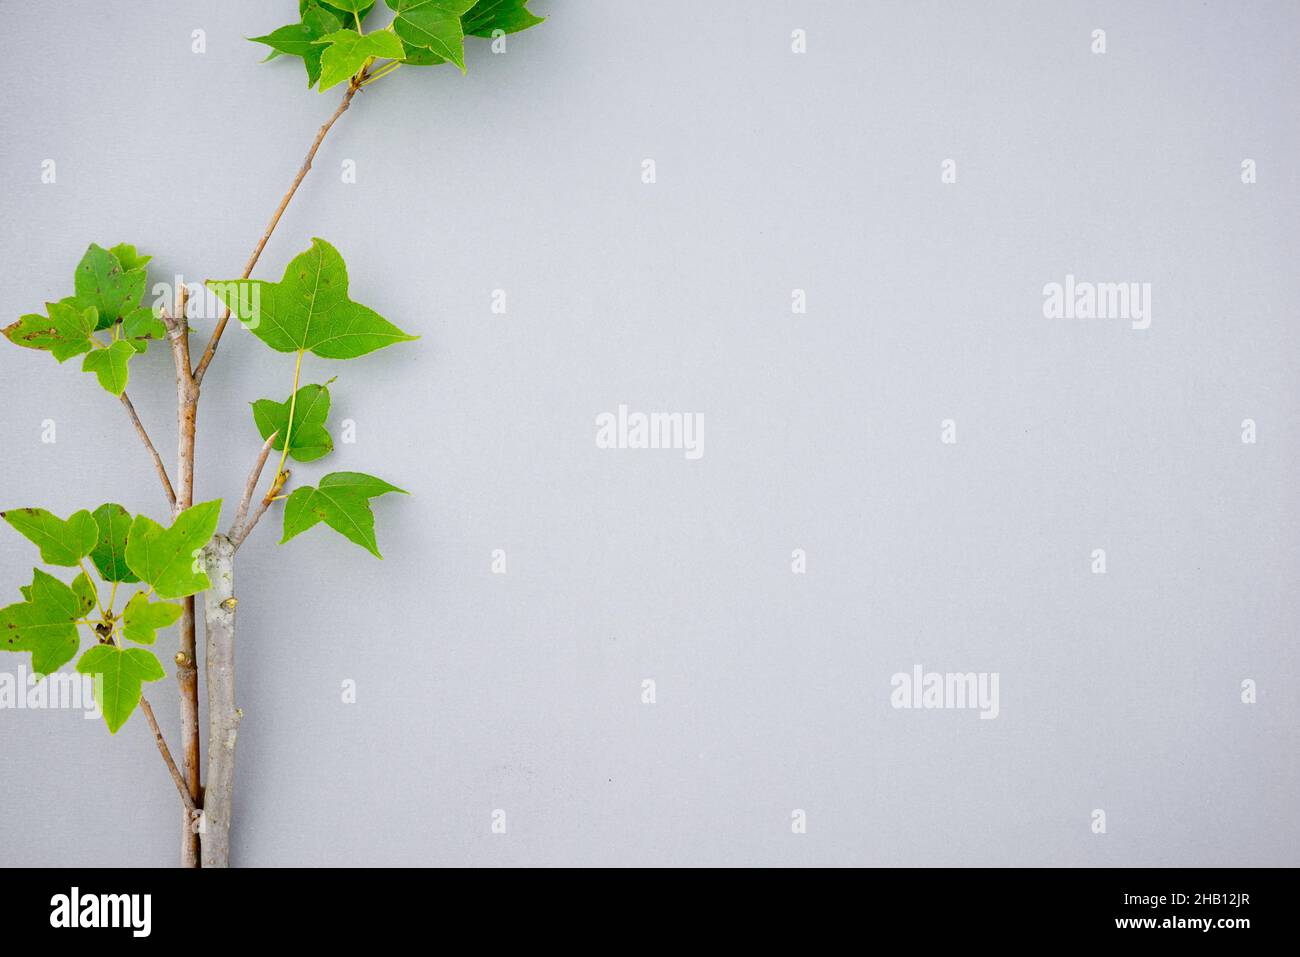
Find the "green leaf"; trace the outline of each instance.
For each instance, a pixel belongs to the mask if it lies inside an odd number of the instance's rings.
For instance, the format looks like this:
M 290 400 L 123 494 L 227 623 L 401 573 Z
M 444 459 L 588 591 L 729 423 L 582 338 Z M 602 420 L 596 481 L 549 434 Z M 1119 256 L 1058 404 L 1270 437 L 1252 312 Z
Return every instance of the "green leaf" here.
M 319 459 L 333 450 L 332 438 L 324 425 L 330 411 L 330 397 L 327 385 L 307 385 L 296 392 L 296 401 L 292 398 L 281 403 L 266 398 L 252 403 L 254 420 L 264 441 L 274 432 L 279 433 L 272 447 L 278 451 L 284 450 L 284 436 L 289 435 L 289 455 L 296 460 L 304 462 Z M 293 425 L 289 428 L 290 405 L 293 405 Z
M 164 340 L 167 334 L 166 326 L 149 306 L 141 306 L 129 313 L 122 321 L 122 334 L 132 345 L 137 353 L 147 352 L 148 342 Z
M 74 566 L 94 549 L 100 533 L 95 518 L 88 510 L 77 511 L 66 522 L 46 510 L 37 508 L 22 508 L 2 512 L 0 516 L 22 535 L 38 546 L 42 561 L 47 564 L 68 567 Z
M 415 46 L 403 41 L 404 52 L 403 63 L 408 66 L 430 66 L 437 65 L 447 62 L 445 58 L 438 55 L 431 50 Z
M 109 250 L 118 260 L 124 270 L 128 272 L 144 267 L 152 260 L 152 256 L 138 254 L 134 246 L 124 243 L 111 247 Z
M 541 23 L 545 18 L 536 16 L 526 9 L 529 0 L 478 0 L 475 4 L 462 18 L 462 24 L 465 35 L 491 38 L 493 31 L 499 29 L 508 34 L 518 32 Z
M 128 383 L 128 361 L 137 353 L 137 349 L 131 342 L 118 339 L 105 348 L 92 350 L 83 361 L 83 371 L 92 372 L 96 375 L 101 386 L 112 395 L 121 396 Z
M 93 306 L 76 305 L 73 300 L 46 304 L 48 316 L 33 314 L 24 315 L 18 321 L 3 329 L 4 335 L 16 345 L 49 352 L 61 363 L 74 356 L 90 351 L 94 346 L 91 336 L 98 323 L 98 310 Z
M 369 499 L 391 492 L 406 494 L 403 490 L 372 476 L 349 472 L 336 472 L 324 476 L 317 487 L 300 487 L 290 495 L 285 505 L 282 544 L 322 521 L 347 538 L 380 558 L 374 528 L 374 517 L 369 505 Z
M 140 581 L 126 563 L 125 556 L 127 538 L 133 517 L 120 505 L 106 502 L 92 513 L 98 528 L 97 543 L 89 555 L 104 581 L 111 582 L 132 583 Z
M 348 25 L 356 27 L 358 17 L 362 24 L 375 5 L 375 0 L 327 0 L 299 0 L 300 15 L 305 15 L 309 7 L 317 5 L 335 14 Z
M 209 281 L 209 287 L 250 331 L 274 350 L 283 352 L 310 351 L 323 358 L 340 359 L 354 358 L 395 343 L 419 338 L 405 333 L 372 310 L 348 299 L 348 276 L 343 259 L 334 247 L 317 237 L 310 249 L 291 260 L 280 283 L 255 280 Z
M 320 76 L 322 55 L 325 49 L 315 42 L 327 35 L 342 29 L 343 25 L 339 17 L 329 9 L 314 5 L 304 6 L 302 23 L 284 26 L 263 37 L 251 38 L 255 41 L 272 47 L 273 54 L 284 53 L 301 57 L 304 61 L 309 80 L 309 88 L 316 84 Z
M 76 670 L 80 673 L 95 676 L 103 679 L 96 682 L 96 694 L 100 696 L 100 706 L 110 732 L 115 734 L 131 715 L 140 701 L 143 682 L 160 680 L 165 676 L 161 665 L 153 653 L 141 648 L 122 649 L 112 645 L 101 644 L 89 649 L 77 663 Z
M 404 42 L 412 46 L 428 49 L 437 55 L 456 64 L 461 71 L 465 73 L 464 50 L 464 33 L 460 18 L 475 5 L 475 0 L 386 0 L 387 5 L 397 13 L 392 28 Z
M 346 13 L 345 22 L 354 22 L 353 17 L 362 17 L 374 7 L 376 0 L 330 0 L 326 5 L 334 8 L 342 13 Z
M 145 592 L 139 592 L 130 599 L 122 612 L 123 634 L 126 640 L 142 644 L 154 644 L 157 630 L 171 626 L 179 619 L 182 610 L 180 605 L 166 602 L 150 602 Z
M 43 675 L 55 672 L 75 656 L 81 642 L 76 623 L 86 611 L 84 591 L 77 591 L 45 572 L 35 568 L 33 583 L 22 590 L 26 601 L 0 609 L 0 650 L 32 653 L 32 671 Z
M 215 500 L 194 506 L 181 512 L 170 528 L 165 528 L 145 516 L 137 516 L 130 527 L 125 552 L 125 559 L 131 570 L 143 581 L 151 585 L 160 597 L 170 599 L 181 598 L 210 588 L 210 582 L 199 561 L 201 550 L 214 535 L 220 512 L 221 500 Z
M 404 56 L 402 42 L 392 33 L 381 31 L 363 35 L 350 30 L 341 30 L 323 37 L 316 42 L 325 48 L 321 61 L 320 88 L 322 92 L 353 77 L 373 57 L 400 59 Z
M 76 269 L 75 278 L 76 299 L 84 305 L 94 305 L 98 311 L 97 329 L 108 328 L 140 305 L 147 279 L 146 269 L 141 266 L 126 270 L 113 252 L 92 243 Z M 129 246 L 132 256 L 135 250 Z
M 93 582 L 86 573 L 82 572 L 75 577 L 71 586 L 72 590 L 80 602 L 80 616 L 84 617 L 91 609 L 96 607 L 98 600 L 98 592 Z

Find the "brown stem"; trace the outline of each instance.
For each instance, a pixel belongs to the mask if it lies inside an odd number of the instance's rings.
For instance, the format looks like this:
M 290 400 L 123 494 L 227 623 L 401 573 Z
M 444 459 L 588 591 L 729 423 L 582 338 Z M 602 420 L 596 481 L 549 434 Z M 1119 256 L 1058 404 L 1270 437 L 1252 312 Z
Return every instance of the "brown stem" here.
M 221 676 L 222 700 L 214 713 L 228 744 L 216 750 L 215 775 L 225 796 L 217 815 L 221 822 L 211 857 L 193 824 L 203 802 L 200 775 L 199 724 L 194 596 L 183 599 L 178 652 L 176 656 L 182 727 L 182 770 L 178 770 L 146 699 L 140 703 L 183 800 L 185 810 L 182 832 L 182 866 L 228 862 L 228 832 L 237 710 L 221 705 L 233 703 L 233 596 L 229 592 L 232 554 L 266 510 L 288 473 L 282 473 L 250 519 L 248 511 L 258 478 L 265 463 L 273 436 L 259 457 L 232 530 L 239 533 L 235 542 L 217 535 L 213 543 L 222 557 L 226 594 L 223 601 L 208 609 L 209 645 L 217 647 L 216 661 L 208 660 L 210 681 L 214 672 Z M 201 383 L 231 316 L 225 308 L 196 366 L 192 366 L 186 310 L 187 289 L 180 288 L 176 317 L 163 310 L 162 318 L 173 350 L 178 404 L 178 452 L 177 485 L 173 486 L 161 459 L 125 393 L 120 397 L 139 435 L 152 456 L 174 517 L 193 505 L 195 430 Z M 365 68 L 351 81 L 338 108 L 320 128 L 303 163 L 248 260 L 241 278 L 249 278 L 284 212 L 312 166 L 313 160 L 328 132 L 348 108 L 367 77 Z
M 197 809 L 194 801 L 176 765 L 169 748 L 161 731 L 150 703 L 146 697 L 142 695 L 139 704 L 152 731 L 158 748 L 177 789 L 183 803 L 191 820 Z
M 291 474 L 291 470 L 284 469 L 276 475 L 270 487 L 253 512 L 244 529 L 240 541 L 246 538 L 280 493 Z
M 180 288 L 177 314 L 167 329 L 175 366 L 178 417 L 178 457 L 176 497 L 172 518 L 193 505 L 195 431 L 200 390 L 190 368 L 189 328 L 186 313 L 187 290 Z M 176 671 L 180 704 L 182 765 L 185 782 L 193 804 L 198 805 L 201 793 L 201 778 L 198 689 L 196 655 L 195 601 L 192 596 L 183 599 L 179 630 L 179 647 Z M 198 867 L 201 853 L 200 838 L 191 825 L 191 816 L 187 809 L 182 826 L 182 867 Z
M 124 391 L 119 398 L 130 418 L 140 438 L 153 460 L 155 468 L 167 499 L 169 508 L 174 510 L 176 505 L 176 495 L 163 462 L 139 418 L 129 397 Z
M 253 515 L 251 521 L 248 521 L 249 508 L 266 462 L 278 436 L 278 430 L 269 436 L 261 449 L 247 480 L 244 492 L 233 523 L 227 535 L 236 550 L 252 530 L 266 508 L 266 504 L 262 505 Z
M 350 83 L 338 108 L 320 128 L 298 172 L 275 212 L 247 262 L 241 277 L 246 279 L 250 276 L 271 236 L 300 185 L 312 167 L 313 160 L 323 141 L 335 123 L 350 106 L 366 77 L 363 70 Z M 216 325 L 204 351 L 194 371 L 193 377 L 196 384 L 201 382 L 212 359 L 230 318 L 230 310 L 226 308 Z
M 180 623 L 181 646 L 190 650 L 176 653 L 176 674 L 182 721 L 182 756 L 185 784 L 193 805 L 201 801 L 200 761 L 198 727 L 199 722 L 197 667 L 194 656 L 195 638 L 195 606 L 193 597 L 184 599 Z M 183 867 L 198 868 L 201 853 L 200 837 L 194 830 L 187 816 L 183 821 L 181 853 Z
M 226 866 L 229 858 L 229 830 L 233 783 L 235 736 L 240 715 L 234 704 L 233 644 L 234 636 L 233 558 L 235 543 L 218 534 L 206 549 L 210 560 L 219 559 L 209 575 L 214 586 L 204 596 L 210 747 L 207 792 L 200 792 L 197 681 L 195 662 L 195 598 L 185 598 L 182 615 L 178 676 L 181 684 L 182 740 L 186 781 L 196 805 L 202 797 L 204 830 L 202 842 L 187 830 L 183 846 L 183 864 L 190 866 Z M 180 448 L 178 471 L 177 511 L 192 506 L 193 493 L 195 424 L 201 384 L 230 318 L 229 308 L 224 309 L 196 366 L 192 367 L 182 289 L 181 307 L 170 332 L 176 365 Z M 338 108 L 319 130 L 297 174 L 249 258 L 241 278 L 249 278 L 283 214 L 309 170 L 325 136 L 350 105 L 366 76 L 364 68 L 350 83 Z M 270 503 L 266 500 L 250 519 L 244 518 L 241 525 L 245 536 Z M 209 811 L 208 791 L 217 794 Z

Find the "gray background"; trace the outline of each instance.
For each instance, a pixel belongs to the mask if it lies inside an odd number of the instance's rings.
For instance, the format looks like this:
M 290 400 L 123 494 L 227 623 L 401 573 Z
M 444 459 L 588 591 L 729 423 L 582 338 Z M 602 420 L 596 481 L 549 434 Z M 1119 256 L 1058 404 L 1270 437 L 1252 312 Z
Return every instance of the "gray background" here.
M 504 57 L 473 41 L 468 72 L 405 69 L 367 90 L 332 135 L 258 267 L 266 279 L 320 235 L 348 259 L 353 295 L 423 339 L 346 364 L 308 358 L 307 382 L 338 374 L 332 423 L 355 419 L 358 442 L 296 472 L 305 482 L 337 468 L 373 472 L 412 491 L 377 502 L 381 563 L 323 527 L 278 547 L 279 507 L 239 553 L 239 699 L 243 708 L 234 857 L 238 864 L 1299 865 L 1298 442 L 1297 5 L 1290 3 L 923 3 L 535 0 L 549 22 L 512 40 Z M 0 311 L 7 321 L 67 292 L 85 244 L 129 241 L 156 255 L 150 279 L 236 276 L 336 94 L 309 92 L 298 60 L 259 65 L 261 48 L 244 41 L 292 19 L 292 1 L 4 3 L 6 94 L 0 98 Z M 74 712 L 0 711 L 0 861 L 15 864 L 173 864 L 178 847 L 176 798 L 139 715 L 115 738 Z M 122 411 L 87 375 L 6 345 L 0 352 L 0 504 L 70 511 L 111 499 L 161 518 L 162 496 Z M 245 402 L 289 394 L 291 361 L 235 329 L 205 382 L 197 498 L 236 498 L 259 442 Z M 1001 717 L 890 708 L 889 677 L 918 663 L 937 671 L 1000 671 Z M 1153 283 L 1153 325 L 1044 319 L 1041 287 L 1065 277 Z M 703 411 L 706 455 L 596 449 L 594 418 L 623 402 L 640 411 Z M 131 394 L 160 446 L 173 447 L 170 357 L 158 348 L 134 364 Z M 30 578 L 34 549 L 12 532 L 0 536 L 5 600 Z M 179 736 L 172 678 L 151 693 L 173 746 Z M 808 315 L 790 315 L 791 289 L 808 290 Z M 509 315 L 490 314 L 492 289 L 508 290 Z M 808 575 L 790 574 L 791 549 L 807 549 Z M 509 574 L 490 574 L 491 549 L 507 550 Z M 957 159 L 958 184 L 940 184 L 940 161 Z M 958 445 L 938 441 L 943 418 L 958 421 Z M 489 833 L 492 809 L 508 811 L 508 834 Z M 791 55 L 792 29 L 808 30 L 808 54 Z M 1258 705 L 1238 701 L 1246 677 L 1259 682 Z M 641 679 L 657 681 L 658 704 L 640 704 Z M 808 811 L 808 834 L 791 834 L 791 809 Z M 1107 810 L 1108 834 L 1090 833 L 1091 809 Z M 1258 161 L 1259 183 L 1239 182 L 1244 157 Z M 1259 422 L 1258 445 L 1239 441 L 1245 417 Z M 1092 29 L 1107 30 L 1109 53 L 1089 52 Z M 40 444 L 41 420 L 57 421 L 58 444 Z M 1096 547 L 1107 549 L 1108 575 L 1088 571 Z M 39 182 L 43 159 L 58 161 L 57 185 Z M 658 162 L 658 184 L 640 182 L 645 157 Z M 190 52 L 192 29 L 207 30 L 207 53 Z M 342 705 L 339 683 L 351 678 L 360 700 Z

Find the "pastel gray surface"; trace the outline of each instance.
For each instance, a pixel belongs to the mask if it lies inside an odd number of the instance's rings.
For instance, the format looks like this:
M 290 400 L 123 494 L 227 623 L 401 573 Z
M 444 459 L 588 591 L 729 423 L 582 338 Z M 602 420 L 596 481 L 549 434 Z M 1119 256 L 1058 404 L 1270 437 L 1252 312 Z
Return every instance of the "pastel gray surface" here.
M 382 563 L 322 526 L 280 547 L 278 506 L 238 556 L 240 729 L 235 864 L 1300 865 L 1300 653 L 1297 649 L 1300 443 L 1296 6 L 1276 3 L 926 3 L 535 0 L 548 23 L 510 40 L 506 56 L 473 42 L 468 71 L 406 69 L 366 90 L 327 141 L 255 273 L 271 280 L 318 235 L 347 258 L 351 295 L 421 339 L 342 365 L 308 357 L 309 382 L 332 377 L 334 454 L 294 470 L 306 482 L 334 469 L 371 472 L 412 492 L 375 501 Z M 128 242 L 153 255 L 150 281 L 235 277 L 338 94 L 307 91 L 301 66 L 245 41 L 291 19 L 292 0 L 122 5 L 74 0 L 6 12 L 7 95 L 0 98 L 0 317 L 5 323 L 65 293 L 86 244 Z M 74 711 L 0 711 L 0 861 L 8 864 L 171 865 L 178 855 L 176 797 L 138 714 L 115 738 Z M 162 517 L 153 471 L 118 404 L 74 368 L 0 343 L 0 507 L 40 505 L 62 515 L 109 500 Z M 229 517 L 260 442 L 247 402 L 289 395 L 293 361 L 233 329 L 203 385 L 197 499 L 226 497 Z M 704 453 L 597 448 L 595 418 L 619 408 L 704 414 Z M 891 676 L 924 670 L 999 673 L 999 714 L 891 708 Z M 1043 286 L 1079 281 L 1151 283 L 1151 322 L 1045 318 Z M 170 358 L 157 348 L 132 365 L 131 397 L 167 456 L 174 448 Z M 27 541 L 0 534 L 0 596 L 15 601 L 36 557 Z M 179 735 L 171 678 L 149 691 L 173 746 Z M 86 826 L 90 806 L 115 809 L 108 822 Z M 1258 703 L 1241 703 L 1242 680 L 1257 681 Z M 806 551 L 807 574 L 791 574 L 792 550 Z M 175 629 L 157 647 L 169 663 Z

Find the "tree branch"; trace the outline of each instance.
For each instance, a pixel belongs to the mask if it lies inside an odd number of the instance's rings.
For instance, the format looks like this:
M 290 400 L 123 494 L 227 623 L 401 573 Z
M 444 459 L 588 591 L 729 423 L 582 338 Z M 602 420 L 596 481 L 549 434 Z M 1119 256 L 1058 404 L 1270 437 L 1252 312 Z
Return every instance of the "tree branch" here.
M 205 550 L 213 585 L 204 595 L 209 731 L 208 793 L 218 795 L 214 801 L 203 800 L 206 831 L 200 843 L 190 828 L 182 842 L 184 865 L 225 866 L 229 858 L 229 828 L 233 779 L 235 738 L 240 714 L 234 706 L 234 599 L 232 590 L 234 543 L 226 536 L 216 535 Z M 180 443 L 177 510 L 192 505 L 194 469 L 194 437 L 200 386 L 232 314 L 226 306 L 197 364 L 191 369 L 187 324 L 183 305 L 173 327 L 169 327 L 176 362 Z M 195 804 L 199 799 L 199 758 L 195 623 L 195 601 L 192 595 L 183 603 L 178 676 L 181 686 L 182 742 L 185 762 L 185 781 Z M 338 108 L 320 128 L 298 172 L 246 263 L 242 278 L 249 278 L 287 207 L 312 166 L 316 154 L 330 129 L 349 107 L 367 74 L 364 68 L 351 81 Z M 249 517 L 246 511 L 252 496 L 246 493 L 237 527 L 242 539 L 259 520 L 288 474 L 280 473 L 258 509 Z M 259 476 L 266 457 L 265 452 L 254 467 Z
M 188 290 L 183 284 L 177 292 L 176 314 L 168 324 L 168 335 L 174 359 L 177 402 L 178 446 L 177 484 L 173 518 L 193 504 L 195 434 L 200 390 L 191 369 L 187 304 Z M 191 595 L 182 601 L 179 623 L 179 649 L 176 659 L 179 703 L 183 778 L 192 804 L 197 804 L 201 793 L 200 726 L 197 672 L 195 598 Z M 192 815 L 187 810 L 182 819 L 182 866 L 198 868 L 201 858 L 200 838 L 192 826 Z
M 348 108 L 366 78 L 364 72 L 355 77 L 349 85 L 339 106 L 334 113 L 320 128 L 298 172 L 252 253 L 240 278 L 246 279 L 250 276 L 271 236 L 297 190 L 311 168 L 316 154 L 329 131 Z M 201 382 L 212 360 L 230 317 L 230 311 L 227 306 L 217 323 L 202 355 L 192 374 L 196 384 Z
M 248 521 L 240 540 L 246 538 L 272 503 L 280 493 L 291 472 L 286 469 L 278 473 L 265 495 L 258 504 Z
M 146 697 L 142 695 L 140 699 L 140 707 L 154 735 L 157 746 L 180 795 L 182 801 L 191 817 L 197 810 L 196 805 L 175 762 L 159 727 L 150 703 Z
M 254 514 L 251 521 L 247 521 L 250 504 L 255 494 L 260 477 L 278 434 L 278 430 L 269 436 L 261 449 L 247 480 L 244 492 L 234 521 L 227 535 L 236 550 L 252 530 L 270 503 L 264 502 Z
M 205 827 L 202 842 L 202 867 L 227 867 L 229 863 L 229 831 L 231 821 L 237 733 L 242 714 L 235 700 L 235 621 L 237 601 L 233 589 L 233 545 L 224 535 L 216 534 L 201 555 L 212 586 L 203 593 L 205 620 L 205 663 L 208 698 L 209 735 L 207 781 L 203 810 Z
M 119 398 L 130 418 L 140 438 L 153 460 L 155 468 L 162 485 L 170 509 L 174 510 L 176 505 L 176 495 L 162 460 L 140 420 L 129 397 L 124 391 Z

